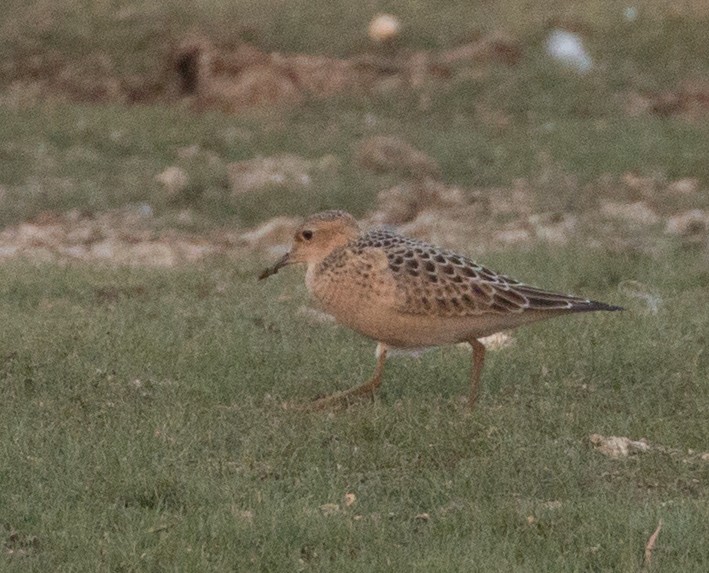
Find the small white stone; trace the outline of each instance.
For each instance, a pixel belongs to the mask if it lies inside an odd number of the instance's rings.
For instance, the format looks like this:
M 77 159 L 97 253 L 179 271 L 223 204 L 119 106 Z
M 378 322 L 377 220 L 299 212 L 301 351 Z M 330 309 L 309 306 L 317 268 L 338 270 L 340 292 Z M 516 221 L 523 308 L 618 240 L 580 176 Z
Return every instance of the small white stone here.
M 369 38 L 373 41 L 379 43 L 385 43 L 390 42 L 399 36 L 401 28 L 400 22 L 396 17 L 390 14 L 379 14 L 372 19 L 369 25 L 368 32 Z
M 189 183 L 189 178 L 186 172 L 178 166 L 170 166 L 155 177 L 156 181 L 163 186 L 164 189 L 169 196 L 174 196 L 185 190 Z

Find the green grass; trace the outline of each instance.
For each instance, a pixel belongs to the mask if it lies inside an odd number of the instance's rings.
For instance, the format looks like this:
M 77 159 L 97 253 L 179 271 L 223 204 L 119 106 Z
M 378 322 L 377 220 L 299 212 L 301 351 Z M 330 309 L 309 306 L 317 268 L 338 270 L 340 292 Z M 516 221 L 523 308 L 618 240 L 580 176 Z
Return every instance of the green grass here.
M 172 0 L 155 3 L 115 0 L 108 2 L 88 2 L 84 0 L 63 0 L 59 2 L 7 0 L 1 46 L 11 46 L 20 56 L 31 56 L 51 45 L 57 52 L 78 60 L 107 53 L 121 72 L 133 72 L 153 68 L 155 56 L 163 55 L 168 43 L 195 31 L 226 45 L 245 39 L 269 50 L 324 53 L 336 55 L 347 55 L 367 48 L 365 32 L 372 17 L 381 11 L 396 14 L 403 23 L 402 45 L 413 48 L 446 48 L 469 39 L 477 34 L 503 31 L 518 36 L 526 36 L 556 21 L 597 28 L 622 30 L 624 40 L 634 40 L 633 55 L 646 59 L 657 59 L 661 44 L 681 26 L 685 44 L 704 51 L 705 43 L 688 41 L 687 30 L 694 28 L 697 32 L 709 15 L 706 5 L 702 0 L 689 0 L 671 4 L 658 0 L 639 0 L 633 3 L 640 17 L 633 23 L 624 22 L 623 11 L 627 7 L 611 0 L 595 0 L 591 2 L 569 2 L 562 0 L 539 0 L 532 10 L 518 0 L 504 0 L 491 4 L 483 0 L 446 0 L 403 2 L 374 0 L 358 6 L 344 0 L 317 2 L 305 0 L 241 0 L 227 4 L 222 0 L 208 0 L 195 4 Z M 663 53 L 672 57 L 682 50 L 676 45 Z M 648 46 L 654 48 L 648 53 L 643 52 Z
M 464 409 L 470 355 L 454 347 L 390 361 L 379 398 L 335 415 L 295 413 L 280 406 L 353 386 L 367 377 L 374 366 L 373 344 L 335 325 L 309 323 L 298 310 L 307 302 L 300 272 L 290 269 L 262 284 L 255 281 L 258 268 L 270 262 L 215 260 L 165 271 L 2 260 L 0 267 L 0 571 L 10 571 L 486 571 L 638 571 L 649 534 L 664 520 L 650 571 L 709 571 L 709 464 L 698 457 L 709 445 L 709 314 L 707 247 L 674 244 L 657 225 L 634 238 L 639 250 L 572 245 L 564 249 L 541 246 L 491 253 L 482 262 L 527 282 L 621 304 L 628 312 L 576 317 L 520 329 L 511 348 L 488 353 L 482 398 L 472 416 Z M 628 24 L 617 2 L 536 2 L 534 11 L 521 1 L 370 3 L 291 1 L 126 2 L 11 0 L 4 8 L 0 41 L 0 231 L 47 211 L 97 213 L 136 202 L 152 206 L 156 226 L 185 225 L 195 232 L 250 226 L 274 216 L 344 207 L 360 217 L 372 209 L 376 194 L 397 181 L 361 171 L 352 160 L 354 144 L 362 137 L 381 134 L 399 136 L 438 160 L 447 183 L 473 188 L 511 187 L 521 178 L 545 212 L 588 208 L 598 190 L 624 201 L 628 192 L 618 181 L 627 172 L 661 181 L 696 177 L 702 190 L 676 202 L 687 208 L 707 208 L 709 124 L 701 117 L 629 115 L 622 101 L 625 93 L 654 94 L 709 77 L 706 3 L 638 0 L 639 19 Z M 368 50 L 364 30 L 372 14 L 393 11 L 405 22 L 402 50 L 446 49 L 491 31 L 510 33 L 524 53 L 518 66 L 482 65 L 475 75 L 408 91 L 349 96 L 233 115 L 193 112 L 181 105 L 121 106 L 35 100 L 12 91 L 12 82 L 30 80 L 67 63 L 89 74 L 105 61 L 118 77 L 160 77 L 173 45 L 195 30 L 224 48 L 246 39 L 264 49 L 348 56 Z M 339 167 L 306 190 L 279 188 L 241 197 L 230 194 L 225 166 L 232 161 L 291 152 L 312 159 L 334 154 Z M 555 20 L 580 29 L 598 65 L 589 76 L 577 77 L 550 64 L 542 53 L 546 30 Z M 588 437 L 594 433 L 642 438 L 665 449 L 613 461 L 593 450 Z M 166 197 L 154 177 L 172 164 L 187 170 L 191 184 L 178 198 Z M 636 280 L 661 300 L 657 314 L 618 285 Z M 180 149 L 197 145 L 200 151 L 190 159 L 180 158 Z M 193 223 L 175 223 L 185 208 L 195 214 Z M 504 126 L 488 121 L 481 109 L 501 115 Z M 599 227 L 593 243 L 607 244 Z
M 551 287 L 573 289 L 628 306 L 628 312 L 566 319 L 518 331 L 514 347 L 489 354 L 481 402 L 471 416 L 463 406 L 470 355 L 453 348 L 432 351 L 417 359 L 391 359 L 378 400 L 335 415 L 295 413 L 281 408 L 283 402 L 306 402 L 318 394 L 345 388 L 365 378 L 373 366 L 372 344 L 336 326 L 306 324 L 296 311 L 305 299 L 298 270 L 258 284 L 251 265 L 239 268 L 216 262 L 200 268 L 162 271 L 6 264 L 0 280 L 0 459 L 2 569 L 8 571 L 222 571 L 226 570 L 461 571 L 611 571 L 639 569 L 645 542 L 661 518 L 664 523 L 655 556 L 658 571 L 704 571 L 707 567 L 707 464 L 688 451 L 702 452 L 709 440 L 706 343 L 709 325 L 706 313 L 708 275 L 696 256 L 673 253 L 662 261 L 571 251 L 508 253 L 489 262 Z M 588 436 L 594 432 L 645 439 L 675 452 L 651 452 L 625 460 L 609 460 L 591 449 Z M 658 315 L 613 288 L 621 278 L 650 284 L 663 300 Z M 349 508 L 343 500 L 349 492 L 357 497 Z M 339 505 L 330 515 L 326 504 Z

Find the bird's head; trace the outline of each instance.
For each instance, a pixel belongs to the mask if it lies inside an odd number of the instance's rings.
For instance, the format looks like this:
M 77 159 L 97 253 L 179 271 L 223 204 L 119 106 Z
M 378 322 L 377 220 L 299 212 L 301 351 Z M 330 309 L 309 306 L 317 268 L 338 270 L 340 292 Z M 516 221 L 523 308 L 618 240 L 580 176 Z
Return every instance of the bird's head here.
M 360 228 L 353 216 L 343 211 L 336 210 L 322 212 L 308 217 L 297 229 L 294 235 L 290 251 L 272 266 L 262 272 L 258 279 L 264 279 L 278 272 L 279 269 L 287 265 L 299 263 L 304 263 L 310 266 L 320 263 L 324 259 L 336 248 L 343 246 L 358 237 L 360 233 Z

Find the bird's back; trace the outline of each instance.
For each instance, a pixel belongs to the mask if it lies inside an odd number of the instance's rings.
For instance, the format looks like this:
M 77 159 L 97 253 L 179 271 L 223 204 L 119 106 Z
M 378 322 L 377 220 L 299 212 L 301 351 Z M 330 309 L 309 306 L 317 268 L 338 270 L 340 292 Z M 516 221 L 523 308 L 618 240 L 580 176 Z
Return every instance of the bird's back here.
M 492 271 L 457 253 L 381 229 L 371 231 L 335 250 L 318 265 L 309 270 L 307 279 L 308 287 L 324 309 L 344 324 L 377 340 L 384 340 L 384 335 L 398 346 L 425 346 L 451 343 L 478 337 L 562 314 L 599 310 L 615 310 L 619 308 L 595 301 L 536 288 Z

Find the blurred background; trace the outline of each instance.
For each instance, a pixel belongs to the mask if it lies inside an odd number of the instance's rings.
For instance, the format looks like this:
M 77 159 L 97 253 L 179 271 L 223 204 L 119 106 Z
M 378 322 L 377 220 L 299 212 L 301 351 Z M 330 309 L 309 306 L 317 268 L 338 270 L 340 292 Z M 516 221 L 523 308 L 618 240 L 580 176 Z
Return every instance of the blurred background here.
M 539 1 L 532 6 L 519 0 L 402 2 L 225 1 L 7 1 L 0 24 L 0 257 L 77 258 L 167 265 L 220 252 L 246 252 L 283 244 L 297 217 L 326 208 L 344 208 L 374 223 L 404 225 L 404 231 L 451 246 L 474 245 L 476 250 L 577 240 L 601 242 L 607 248 L 652 250 L 668 237 L 706 248 L 709 198 L 709 44 L 706 33 L 709 9 L 704 1 Z

